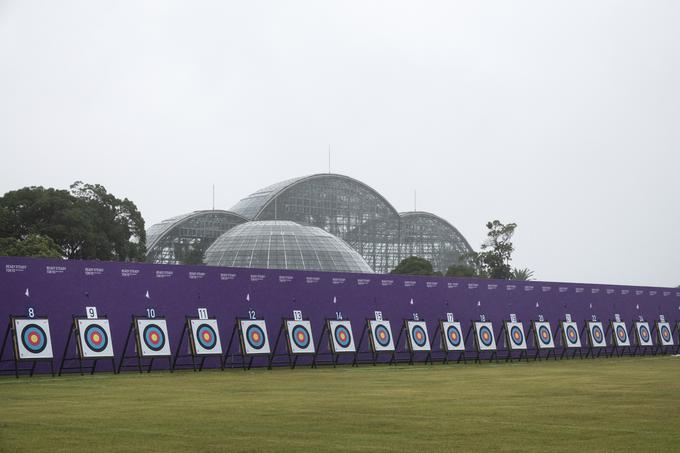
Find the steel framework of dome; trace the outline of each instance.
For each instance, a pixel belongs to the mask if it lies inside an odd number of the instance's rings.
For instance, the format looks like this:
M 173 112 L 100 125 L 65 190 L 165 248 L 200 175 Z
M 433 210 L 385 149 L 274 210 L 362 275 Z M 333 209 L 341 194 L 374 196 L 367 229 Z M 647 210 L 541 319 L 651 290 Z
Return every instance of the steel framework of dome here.
M 372 273 L 372 269 L 359 254 L 341 239 L 320 228 L 301 225 L 291 221 L 253 221 L 236 226 L 221 236 L 206 250 L 204 263 L 210 265 L 231 267 L 292 269 L 343 272 Z
M 429 259 L 436 270 L 445 271 L 449 265 L 464 263 L 462 255 L 473 250 L 456 228 L 436 215 L 423 212 L 412 212 L 400 213 L 381 195 L 369 186 L 350 177 L 334 174 L 318 174 L 283 181 L 261 189 L 241 200 L 228 211 L 219 211 L 231 216 L 231 221 L 221 227 L 224 231 L 246 221 L 277 220 L 288 220 L 304 225 L 316 226 L 342 239 L 361 255 L 375 272 L 386 273 L 395 268 L 402 259 L 414 255 Z M 149 246 L 148 260 L 156 262 L 181 262 L 178 256 L 188 254 L 183 247 L 187 239 L 177 241 L 175 236 L 183 230 L 177 223 L 185 221 L 186 215 L 152 226 L 147 233 Z M 204 251 L 218 236 L 194 234 L 192 238 L 200 237 L 200 244 Z M 174 244 L 178 242 L 180 253 L 171 254 L 166 244 Z M 173 220 L 178 230 L 167 227 L 166 223 Z M 164 245 L 166 252 L 159 254 L 157 244 Z M 194 246 L 189 240 L 189 251 Z M 152 235 L 157 243 L 152 243 Z M 205 213 L 213 211 L 199 211 Z

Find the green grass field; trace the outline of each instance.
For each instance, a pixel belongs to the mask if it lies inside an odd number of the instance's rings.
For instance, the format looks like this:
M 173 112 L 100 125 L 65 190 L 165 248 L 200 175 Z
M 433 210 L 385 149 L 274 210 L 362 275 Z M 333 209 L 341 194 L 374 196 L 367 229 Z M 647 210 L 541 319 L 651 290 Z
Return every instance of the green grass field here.
M 569 450 L 678 451 L 680 447 L 680 358 L 668 357 L 630 358 L 506 364 L 415 366 L 305 369 L 243 370 L 138 374 L 24 378 L 0 377 L 0 450 L 5 451 L 185 451 L 189 450 L 208 451 L 370 451 Z

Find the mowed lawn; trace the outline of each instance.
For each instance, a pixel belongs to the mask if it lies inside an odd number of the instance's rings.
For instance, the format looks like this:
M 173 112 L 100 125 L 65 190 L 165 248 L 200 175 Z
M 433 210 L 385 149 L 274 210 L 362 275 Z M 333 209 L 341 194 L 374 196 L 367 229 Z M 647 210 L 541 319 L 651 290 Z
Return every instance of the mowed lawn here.
M 661 357 L 558 361 L 506 364 L 411 366 L 371 366 L 311 369 L 242 370 L 110 375 L 20 378 L 0 377 L 0 450 L 5 451 L 375 451 L 565 450 L 679 451 L 680 447 L 680 357 Z

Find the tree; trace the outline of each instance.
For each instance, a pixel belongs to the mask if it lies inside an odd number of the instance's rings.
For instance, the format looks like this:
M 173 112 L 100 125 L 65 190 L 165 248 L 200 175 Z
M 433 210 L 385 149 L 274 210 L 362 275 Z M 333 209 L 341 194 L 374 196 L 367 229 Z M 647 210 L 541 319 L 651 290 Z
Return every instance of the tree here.
M 436 275 L 433 271 L 432 264 L 426 259 L 414 256 L 411 256 L 401 261 L 396 268 L 391 271 L 391 274 L 412 275 L 426 275 L 424 276 Z
M 477 277 L 478 274 L 474 267 L 469 266 L 465 265 L 452 265 L 448 267 L 445 276 L 450 277 Z
M 482 252 L 472 252 L 466 255 L 474 264 L 480 277 L 496 279 L 509 279 L 511 275 L 511 268 L 509 263 L 514 249 L 511 239 L 517 226 L 515 223 L 504 224 L 497 220 L 486 223 L 487 230 L 487 239 L 481 246 Z
M 532 271 L 527 268 L 519 269 L 514 267 L 511 273 L 510 279 L 515 280 L 532 280 L 534 275 L 533 271 Z
M 24 256 L 33 257 L 62 258 L 61 250 L 55 242 L 49 237 L 33 234 L 29 234 L 26 238 L 22 240 L 14 238 L 0 238 L 0 256 Z

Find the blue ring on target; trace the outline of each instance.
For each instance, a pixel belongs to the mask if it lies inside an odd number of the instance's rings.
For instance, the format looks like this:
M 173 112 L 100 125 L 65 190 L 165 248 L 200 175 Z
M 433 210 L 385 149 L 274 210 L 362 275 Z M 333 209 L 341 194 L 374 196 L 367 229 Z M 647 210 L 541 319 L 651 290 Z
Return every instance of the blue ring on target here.
M 520 330 L 518 326 L 514 326 L 511 328 L 510 335 L 511 339 L 515 345 L 519 346 L 522 345 L 523 341 L 523 333 L 521 329 Z
M 294 343 L 298 348 L 305 349 L 309 346 L 310 342 L 310 336 L 308 331 L 306 327 L 302 325 L 297 325 L 292 329 L 291 336 L 292 334 L 292 339 Z
M 648 342 L 650 338 L 650 333 L 648 329 L 645 325 L 641 325 L 639 331 L 640 329 L 640 336 L 644 342 Z
M 575 344 L 577 341 L 578 335 L 576 330 L 573 325 L 568 325 L 566 331 L 567 329 L 567 335 L 566 335 L 568 340 L 571 344 Z
M 100 325 L 96 324 L 91 324 L 85 329 L 84 334 L 85 342 L 89 349 L 95 352 L 101 352 L 105 350 L 108 345 L 108 337 L 104 329 Z
M 455 347 L 459 346 L 461 342 L 461 335 L 458 328 L 452 325 L 447 328 L 447 338 L 451 345 Z
M 257 324 L 252 324 L 247 328 L 246 333 L 246 340 L 250 346 L 256 349 L 260 349 L 264 347 L 265 343 L 265 335 L 263 330 Z M 256 335 L 256 337 L 253 336 Z
M 592 328 L 592 334 L 594 339 L 597 343 L 601 342 L 603 338 L 603 334 L 601 329 L 598 325 L 594 325 Z
M 196 330 L 196 338 L 200 346 L 205 349 L 212 349 L 216 346 L 217 342 L 217 335 L 213 327 L 208 324 L 204 323 L 198 326 Z
M 374 336 L 375 340 L 380 346 L 385 347 L 389 346 L 391 338 L 391 336 L 389 331 L 384 325 L 380 324 L 374 328 Z
M 423 347 L 426 345 L 427 335 L 423 328 L 419 325 L 414 325 L 411 330 L 411 337 L 414 343 L 419 347 Z
M 479 330 L 479 335 L 478 335 L 481 342 L 484 346 L 491 346 L 493 341 L 493 336 L 490 329 L 486 326 L 482 326 Z
M 343 348 L 349 347 L 351 343 L 351 335 L 348 329 L 343 325 L 337 325 L 334 330 L 334 337 L 337 344 Z
M 664 341 L 666 342 L 670 342 L 671 340 L 671 335 L 670 330 L 667 325 L 662 325 L 660 331 L 661 329 L 661 335 Z
M 550 343 L 550 334 L 549 330 L 545 325 L 541 325 L 539 328 L 539 338 L 541 342 L 545 345 L 551 344 Z
M 617 326 L 616 331 L 617 336 L 621 342 L 626 341 L 627 335 L 626 331 L 625 330 L 622 326 Z
M 44 330 L 38 324 L 28 324 L 22 329 L 21 338 L 22 344 L 30 353 L 37 354 L 43 351 L 47 345 L 47 336 Z
M 162 329 L 158 325 L 154 324 L 150 324 L 145 327 L 143 334 L 143 340 L 146 346 L 150 349 L 154 351 L 158 351 L 162 350 L 165 345 L 165 336 Z M 152 335 L 156 335 L 155 341 L 152 336 Z

